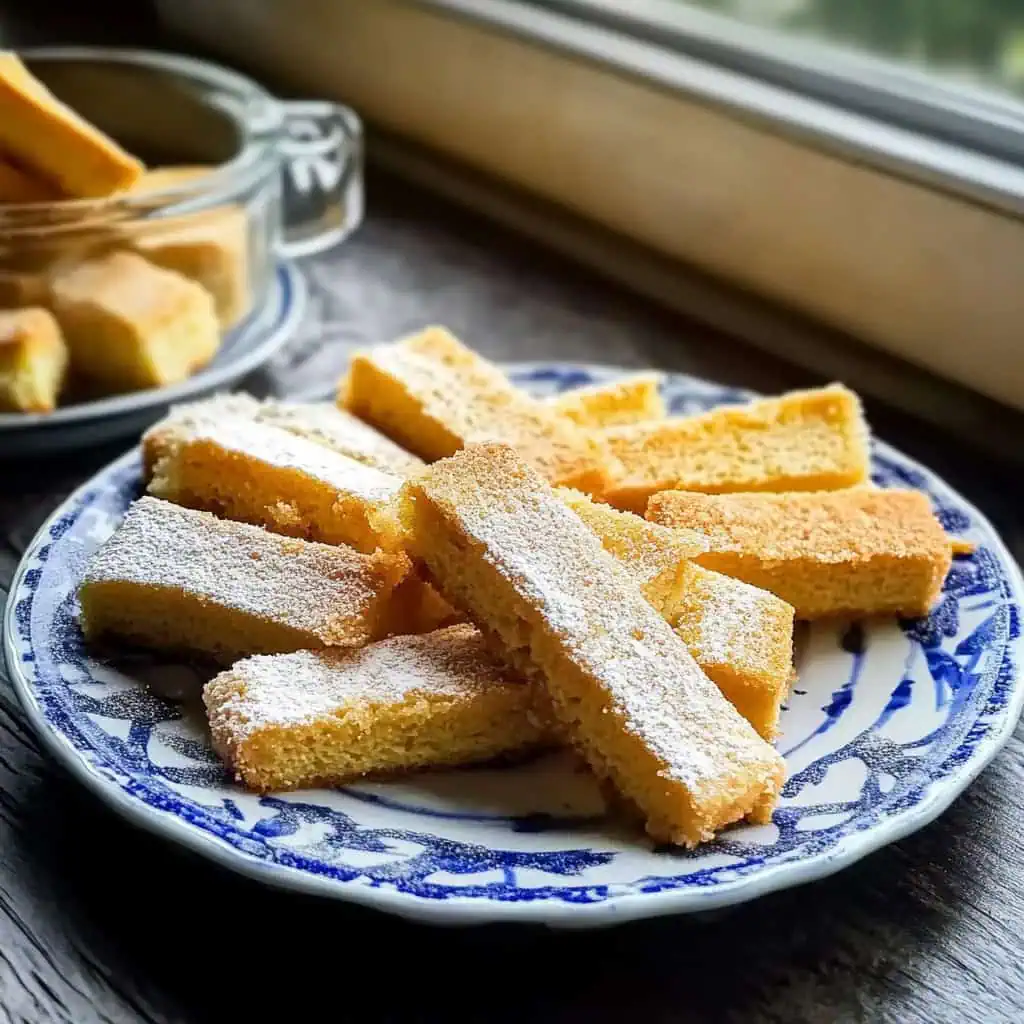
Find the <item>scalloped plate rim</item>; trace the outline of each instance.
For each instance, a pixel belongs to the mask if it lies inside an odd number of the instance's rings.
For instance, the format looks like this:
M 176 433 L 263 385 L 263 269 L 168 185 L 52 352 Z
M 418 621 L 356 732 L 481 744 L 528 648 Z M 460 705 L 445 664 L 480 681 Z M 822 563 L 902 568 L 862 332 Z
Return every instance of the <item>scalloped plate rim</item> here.
M 402 918 L 438 925 L 461 926 L 502 923 L 532 923 L 567 929 L 604 927 L 635 920 L 682 914 L 699 914 L 740 904 L 769 894 L 824 879 L 932 823 L 964 792 L 1008 742 L 1024 709 L 1024 690 L 1019 669 L 1013 676 L 1012 691 L 999 719 L 979 742 L 957 772 L 932 785 L 932 791 L 917 804 L 872 827 L 849 834 L 827 850 L 724 883 L 711 890 L 688 888 L 646 894 L 629 893 L 596 903 L 567 904 L 553 900 L 499 901 L 454 896 L 441 901 L 322 877 L 286 865 L 265 863 L 220 842 L 217 838 L 135 798 L 78 754 L 70 740 L 49 724 L 21 668 L 15 647 L 14 594 L 19 590 L 33 554 L 48 537 L 50 527 L 100 479 L 114 473 L 137 457 L 138 447 L 131 448 L 80 485 L 47 518 L 30 541 L 12 580 L 3 619 L 3 654 L 12 687 L 43 746 L 88 789 L 128 821 L 250 879 L 281 889 L 335 899 L 388 912 Z M 931 487 L 949 494 L 991 538 L 991 549 L 1006 570 L 1014 599 L 1024 605 L 1024 583 L 1020 568 L 988 517 L 926 466 L 885 442 L 873 438 L 874 448 L 926 477 Z M 502 364 L 511 371 L 526 373 L 570 368 L 601 375 L 626 375 L 639 369 L 573 361 L 507 361 Z M 698 388 L 725 388 L 701 378 L 674 371 L 661 371 L 664 376 L 688 381 Z M 1024 634 L 1007 642 L 1018 653 L 1024 651 Z M 727 388 L 735 393 L 756 394 L 741 388 Z

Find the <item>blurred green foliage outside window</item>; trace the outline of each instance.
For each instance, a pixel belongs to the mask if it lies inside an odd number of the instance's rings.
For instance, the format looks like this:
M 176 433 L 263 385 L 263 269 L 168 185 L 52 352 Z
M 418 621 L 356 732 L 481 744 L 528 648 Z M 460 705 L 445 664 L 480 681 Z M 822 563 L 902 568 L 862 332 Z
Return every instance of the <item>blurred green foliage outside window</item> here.
M 764 26 L 788 30 L 864 50 L 878 56 L 894 58 L 978 84 L 986 84 L 1024 96 L 1024 0 L 688 0 L 695 6 L 710 9 Z

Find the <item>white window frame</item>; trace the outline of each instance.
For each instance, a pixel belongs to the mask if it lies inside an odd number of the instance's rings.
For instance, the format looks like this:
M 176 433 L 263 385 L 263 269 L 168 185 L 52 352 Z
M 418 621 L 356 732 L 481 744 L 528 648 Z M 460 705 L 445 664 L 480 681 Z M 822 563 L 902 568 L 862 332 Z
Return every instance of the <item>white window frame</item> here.
M 1024 104 L 1014 96 L 967 81 L 951 82 L 936 74 L 826 41 L 819 41 L 740 22 L 734 18 L 672 0 L 534 0 L 549 9 L 587 19 L 632 36 L 833 105 L 1010 162 L 1024 160 Z
M 985 147 L 907 127 L 903 117 L 872 116 L 754 74 L 690 55 L 694 38 L 658 39 L 606 19 L 581 20 L 582 0 L 542 4 L 508 0 L 156 0 L 166 19 L 232 60 L 294 90 L 350 101 L 372 125 L 621 236 L 655 254 L 688 265 L 1018 410 L 1024 410 L 1024 297 L 1019 268 L 1024 266 L 1024 170 L 991 140 L 1012 128 L 1013 103 L 986 99 L 986 117 L 972 117 L 969 107 L 984 101 L 965 92 L 960 98 L 962 122 L 993 134 Z M 787 73 L 812 74 L 793 59 Z M 611 0 L 588 0 L 586 7 L 611 7 Z

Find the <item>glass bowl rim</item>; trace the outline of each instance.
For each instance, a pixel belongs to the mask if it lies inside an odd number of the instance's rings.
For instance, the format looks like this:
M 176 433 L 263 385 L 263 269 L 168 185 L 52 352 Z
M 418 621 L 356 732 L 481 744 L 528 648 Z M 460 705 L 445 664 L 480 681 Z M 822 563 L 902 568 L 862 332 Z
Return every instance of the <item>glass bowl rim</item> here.
M 18 56 L 27 61 L 88 61 L 140 68 L 192 80 L 235 95 L 244 104 L 244 113 L 220 108 L 220 112 L 237 126 L 241 142 L 235 155 L 214 167 L 200 179 L 136 193 L 123 192 L 100 198 L 73 198 L 4 204 L 0 209 L 0 241 L 5 231 L 33 231 L 44 226 L 58 231 L 62 227 L 83 227 L 83 215 L 100 214 L 105 219 L 120 215 L 147 216 L 192 197 L 204 207 L 227 200 L 276 169 L 279 162 L 274 150 L 285 120 L 284 110 L 273 94 L 245 75 L 200 58 L 154 50 L 95 46 L 44 46 L 18 49 Z

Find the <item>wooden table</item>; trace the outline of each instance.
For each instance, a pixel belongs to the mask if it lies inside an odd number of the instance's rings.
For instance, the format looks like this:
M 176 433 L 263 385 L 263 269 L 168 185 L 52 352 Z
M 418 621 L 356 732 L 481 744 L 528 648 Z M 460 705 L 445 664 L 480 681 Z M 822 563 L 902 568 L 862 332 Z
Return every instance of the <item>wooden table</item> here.
M 708 920 L 668 919 L 587 934 L 561 934 L 523 927 L 436 931 L 337 904 L 262 889 L 132 828 L 83 791 L 41 753 L 5 680 L 0 677 L 0 1022 L 196 1022 L 353 1020 L 610 1021 L 846 1022 L 994 1022 L 1024 1020 L 1024 840 L 1024 730 L 937 823 L 829 880 L 767 898 Z M 256 387 L 283 392 L 334 381 L 352 345 L 391 337 L 429 322 L 444 322 L 492 357 L 569 359 L 681 370 L 768 392 L 811 382 L 805 374 L 665 314 L 432 199 L 373 176 L 367 224 L 345 248 L 305 264 L 314 296 L 302 334 Z M 1024 518 L 1004 469 L 889 410 L 868 406 L 876 432 L 939 470 L 996 522 L 1018 558 L 1024 550 Z M 0 465 L 0 596 L 38 524 L 69 490 L 117 453 L 111 450 L 31 466 Z

